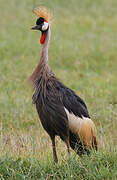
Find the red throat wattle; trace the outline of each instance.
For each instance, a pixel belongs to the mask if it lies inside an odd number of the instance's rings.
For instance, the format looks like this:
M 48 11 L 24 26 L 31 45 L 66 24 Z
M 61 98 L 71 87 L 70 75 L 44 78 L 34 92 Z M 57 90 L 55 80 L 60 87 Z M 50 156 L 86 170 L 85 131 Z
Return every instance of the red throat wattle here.
M 44 44 L 45 38 L 45 32 L 43 32 L 41 36 L 40 43 L 40 44 Z
M 45 40 L 46 33 L 44 32 L 43 32 L 40 39 L 40 44 L 44 44 Z M 48 23 L 45 19 L 44 22 Z

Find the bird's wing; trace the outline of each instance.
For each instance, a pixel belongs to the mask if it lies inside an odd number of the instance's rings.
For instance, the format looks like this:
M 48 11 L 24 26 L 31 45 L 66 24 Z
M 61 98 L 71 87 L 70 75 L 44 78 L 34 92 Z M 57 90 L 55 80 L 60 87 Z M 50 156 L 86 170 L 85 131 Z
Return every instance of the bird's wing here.
M 62 87 L 63 96 L 62 100 L 63 98 L 63 104 L 65 108 L 70 112 L 68 113 L 73 113 L 74 115 L 79 117 L 81 118 L 83 117 L 90 118 L 89 113 L 88 115 L 88 111 L 86 105 L 82 99 L 74 93 L 71 89 L 64 87 Z

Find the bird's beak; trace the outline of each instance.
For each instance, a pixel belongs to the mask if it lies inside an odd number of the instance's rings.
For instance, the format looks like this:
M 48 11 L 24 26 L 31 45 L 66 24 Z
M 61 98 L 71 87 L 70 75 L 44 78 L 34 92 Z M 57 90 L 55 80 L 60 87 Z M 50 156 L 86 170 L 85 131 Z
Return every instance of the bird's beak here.
M 41 26 L 39 25 L 37 25 L 31 28 L 33 30 L 41 30 Z

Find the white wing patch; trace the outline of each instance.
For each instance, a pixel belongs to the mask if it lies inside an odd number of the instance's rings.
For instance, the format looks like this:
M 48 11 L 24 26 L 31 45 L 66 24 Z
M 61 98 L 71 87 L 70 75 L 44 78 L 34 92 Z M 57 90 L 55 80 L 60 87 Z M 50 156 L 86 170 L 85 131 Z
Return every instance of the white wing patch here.
M 64 107 L 66 113 L 68 118 L 69 129 L 75 134 L 77 135 L 77 137 L 81 138 L 83 143 L 88 146 L 90 146 L 91 145 L 93 140 L 93 136 L 96 136 L 96 130 L 95 126 L 93 122 L 90 118 L 83 117 L 81 118 L 77 116 L 76 117 L 73 113 L 69 113 L 69 111 Z
M 49 26 L 47 22 L 44 22 L 44 26 L 43 24 L 42 29 L 44 31 L 46 31 L 48 27 Z
M 76 134 L 79 132 L 80 132 L 81 127 L 84 120 L 89 121 L 91 120 L 88 118 L 84 118 L 86 117 L 81 118 L 77 116 L 76 117 L 73 113 L 69 113 L 69 111 L 65 108 L 64 108 L 68 118 L 68 121 L 70 130 Z

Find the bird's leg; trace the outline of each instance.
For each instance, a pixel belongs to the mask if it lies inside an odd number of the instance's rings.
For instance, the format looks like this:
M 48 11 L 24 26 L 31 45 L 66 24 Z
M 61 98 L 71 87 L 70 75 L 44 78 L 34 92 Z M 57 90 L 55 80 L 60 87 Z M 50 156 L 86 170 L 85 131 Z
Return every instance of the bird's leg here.
M 69 139 L 67 139 L 66 138 L 65 143 L 67 147 L 68 152 L 70 155 L 70 148 Z
M 54 160 L 57 164 L 58 160 L 56 150 L 55 140 L 55 136 L 54 138 L 51 138 L 52 142 L 53 154 Z

